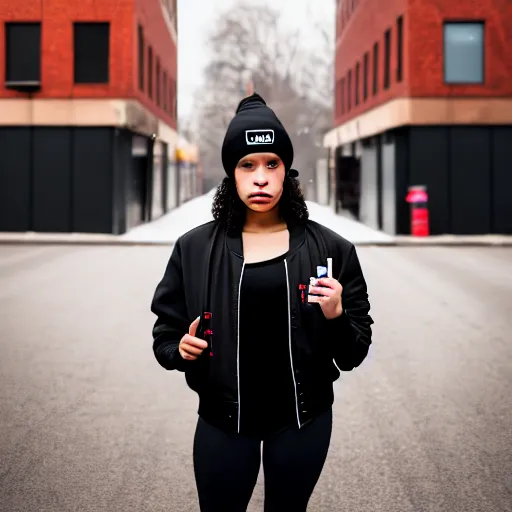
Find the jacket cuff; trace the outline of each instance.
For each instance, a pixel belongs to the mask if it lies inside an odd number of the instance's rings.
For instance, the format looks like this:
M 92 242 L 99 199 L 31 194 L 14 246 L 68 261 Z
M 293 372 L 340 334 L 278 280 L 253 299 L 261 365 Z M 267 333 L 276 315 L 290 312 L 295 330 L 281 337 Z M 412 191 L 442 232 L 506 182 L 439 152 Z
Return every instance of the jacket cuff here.
M 350 371 L 361 364 L 368 353 L 368 346 L 359 339 L 356 329 L 353 326 L 348 315 L 343 310 L 342 315 L 329 321 L 331 341 L 334 345 L 333 350 L 333 357 L 340 370 L 345 371 Z
M 355 332 L 353 329 L 349 318 L 344 309 L 340 316 L 330 320 L 328 322 L 330 333 L 334 338 L 338 339 L 341 337 L 346 342 L 352 343 L 356 341 L 356 337 Z

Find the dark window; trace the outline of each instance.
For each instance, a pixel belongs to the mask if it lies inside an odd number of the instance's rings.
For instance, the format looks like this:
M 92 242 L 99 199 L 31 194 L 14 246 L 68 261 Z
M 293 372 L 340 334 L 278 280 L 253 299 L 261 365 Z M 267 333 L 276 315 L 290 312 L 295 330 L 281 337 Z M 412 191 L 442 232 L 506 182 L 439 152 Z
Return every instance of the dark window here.
M 355 72 L 355 106 L 359 105 L 360 99 L 360 64 L 359 61 L 356 65 Z
M 379 79 L 379 44 L 375 42 L 373 49 L 373 88 L 372 88 L 374 97 L 376 94 L 377 96 L 379 83 L 378 77 Z
M 5 62 L 5 78 L 6 82 L 20 83 L 21 82 L 40 82 L 41 70 L 41 27 L 40 23 L 5 23 L 5 45 L 6 49 Z
M 456 22 L 456 23 L 444 23 L 444 78 L 446 83 L 475 84 L 480 84 L 484 82 L 484 23 L 478 22 Z
M 343 77 L 341 80 L 341 113 L 342 115 L 345 114 L 345 80 Z
M 176 116 L 176 82 L 173 78 L 172 83 L 172 117 L 175 118 Z
M 109 47 L 110 28 L 109 23 L 74 23 L 74 79 L 75 83 L 109 83 Z
M 338 117 L 340 114 L 340 81 L 336 80 L 335 88 L 334 93 L 334 117 Z
M 397 72 L 396 79 L 397 77 L 397 82 L 401 82 L 403 79 L 403 16 L 400 16 L 397 20 Z
M 368 97 L 368 88 L 369 66 L 369 54 L 368 52 L 364 54 L 363 73 L 363 101 L 366 101 Z
M 174 115 L 173 112 L 173 100 L 174 96 L 172 90 L 172 84 L 173 80 L 171 75 L 169 78 L 169 114 Z
M 160 61 L 158 57 L 156 59 L 156 102 L 159 107 L 161 103 L 161 95 L 160 93 L 161 89 L 161 76 Z
M 348 70 L 347 87 L 347 111 L 351 111 L 352 101 L 352 70 Z
M 384 89 L 389 89 L 390 85 L 390 81 L 391 51 L 391 31 L 389 28 L 385 33 L 385 52 L 384 75 L 384 83 L 383 85 Z
M 149 46 L 148 51 L 148 94 L 151 99 L 153 98 L 153 53 L 152 48 L 153 47 Z
M 138 71 L 139 89 L 144 92 L 144 81 L 145 61 L 145 57 L 144 34 L 142 26 L 138 25 Z
M 163 105 L 163 109 L 167 112 L 168 108 L 168 104 L 167 85 L 167 72 L 163 70 L 163 80 L 162 89 Z

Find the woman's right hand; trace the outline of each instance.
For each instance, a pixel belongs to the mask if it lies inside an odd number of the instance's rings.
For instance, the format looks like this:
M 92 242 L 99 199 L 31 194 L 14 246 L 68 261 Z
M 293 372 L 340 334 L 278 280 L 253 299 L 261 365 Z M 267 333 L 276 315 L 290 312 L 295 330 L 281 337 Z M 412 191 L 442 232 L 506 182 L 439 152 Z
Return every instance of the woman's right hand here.
M 207 348 L 208 344 L 206 341 L 196 337 L 195 336 L 199 324 L 200 318 L 199 316 L 189 327 L 189 333 L 184 335 L 181 340 L 179 346 L 179 352 L 183 359 L 188 360 L 195 360 L 201 355 L 205 348 Z

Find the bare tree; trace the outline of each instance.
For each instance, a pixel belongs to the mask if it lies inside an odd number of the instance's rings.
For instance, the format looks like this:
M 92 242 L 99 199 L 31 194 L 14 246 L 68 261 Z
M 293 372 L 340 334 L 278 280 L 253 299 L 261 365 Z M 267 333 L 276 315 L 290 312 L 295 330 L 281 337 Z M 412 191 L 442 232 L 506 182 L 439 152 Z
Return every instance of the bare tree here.
M 204 85 L 198 92 L 195 103 L 196 120 L 192 124 L 200 147 L 202 163 L 206 173 L 221 178 L 223 173 L 220 157 L 220 147 L 229 122 L 239 101 L 248 94 L 248 84 L 252 83 L 256 91 L 262 95 L 281 120 L 292 138 L 295 150 L 294 166 L 300 171 L 302 182 L 312 177 L 316 162 L 322 150 L 320 146 L 321 137 L 332 121 L 332 60 L 334 54 L 330 26 L 318 24 L 312 27 L 323 38 L 325 45 L 318 51 L 307 50 L 301 43 L 304 37 L 298 30 L 289 31 L 281 19 L 279 12 L 265 5 L 260 5 L 246 2 L 235 6 L 223 13 L 216 22 L 208 40 L 210 59 L 204 73 Z

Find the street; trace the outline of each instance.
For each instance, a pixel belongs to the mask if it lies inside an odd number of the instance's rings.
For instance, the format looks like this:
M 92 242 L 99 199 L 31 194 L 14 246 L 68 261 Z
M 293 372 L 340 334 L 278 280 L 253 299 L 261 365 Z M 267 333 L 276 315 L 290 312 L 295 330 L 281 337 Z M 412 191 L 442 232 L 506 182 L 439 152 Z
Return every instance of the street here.
M 164 371 L 153 357 L 151 331 L 154 318 L 148 306 L 170 254 L 170 247 L 1 245 L 0 252 L 0 510 L 4 512 L 164 512 L 198 512 L 192 462 L 192 443 L 196 419 L 197 400 L 181 373 Z M 512 248 L 430 247 L 367 247 L 357 248 L 368 285 L 375 327 L 369 358 L 355 371 L 346 373 L 335 383 L 336 396 L 332 445 L 324 470 L 310 502 L 309 512 L 504 512 L 512 510 Z M 262 473 L 248 511 L 263 512 Z

